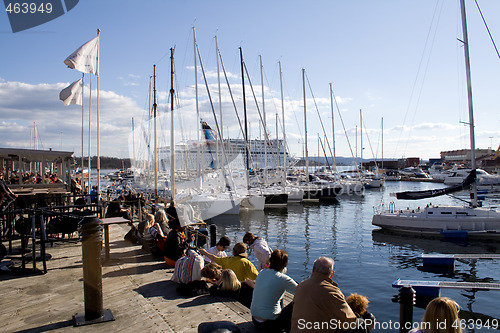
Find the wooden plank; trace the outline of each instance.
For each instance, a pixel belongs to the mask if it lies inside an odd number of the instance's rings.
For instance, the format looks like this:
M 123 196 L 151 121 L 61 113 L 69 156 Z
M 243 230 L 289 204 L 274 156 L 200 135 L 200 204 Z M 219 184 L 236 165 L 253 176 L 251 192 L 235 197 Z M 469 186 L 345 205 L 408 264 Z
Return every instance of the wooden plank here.
M 0 273 L 0 289 L 2 293 L 0 312 L 0 321 L 4 325 L 1 330 L 10 332 L 29 330 L 37 331 L 80 332 L 126 331 L 171 332 L 196 332 L 199 324 L 203 322 L 228 320 L 233 322 L 244 332 L 257 332 L 252 323 L 249 309 L 236 302 L 228 300 L 220 300 L 208 295 L 185 299 L 176 293 L 177 285 L 170 281 L 174 269 L 167 269 L 164 262 L 155 260 L 151 255 L 142 250 L 140 245 L 133 245 L 123 240 L 123 236 L 128 229 L 126 224 L 110 224 L 110 241 L 113 246 L 113 254 L 117 258 L 102 266 L 103 304 L 105 309 L 110 309 L 115 317 L 115 321 L 74 328 L 71 321 L 74 314 L 84 312 L 84 302 L 82 252 L 81 243 L 56 242 L 53 247 L 48 247 L 46 251 L 52 255 L 52 259 L 47 261 L 48 273 L 43 275 L 32 275 L 18 276 Z

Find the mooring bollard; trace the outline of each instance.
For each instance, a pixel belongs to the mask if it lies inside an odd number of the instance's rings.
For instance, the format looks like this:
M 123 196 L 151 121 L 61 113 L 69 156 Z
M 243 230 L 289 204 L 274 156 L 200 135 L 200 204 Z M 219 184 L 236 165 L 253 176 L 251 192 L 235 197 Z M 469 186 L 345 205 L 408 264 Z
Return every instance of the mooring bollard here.
M 400 304 L 400 324 L 399 333 L 406 333 L 410 330 L 413 323 L 413 306 L 415 303 L 415 290 L 410 286 L 404 286 L 399 289 L 398 301 Z
M 102 223 L 96 216 L 86 216 L 79 224 L 79 229 L 82 239 L 82 253 L 83 269 L 85 314 L 74 315 L 75 326 L 79 326 L 84 325 L 113 320 L 114 318 L 109 309 L 103 310 L 102 279 L 101 253 L 102 249 L 102 233 L 103 228 Z
M 210 231 L 210 245 L 211 247 L 216 246 L 217 241 L 216 236 L 216 226 L 213 224 L 211 224 L 209 229 Z

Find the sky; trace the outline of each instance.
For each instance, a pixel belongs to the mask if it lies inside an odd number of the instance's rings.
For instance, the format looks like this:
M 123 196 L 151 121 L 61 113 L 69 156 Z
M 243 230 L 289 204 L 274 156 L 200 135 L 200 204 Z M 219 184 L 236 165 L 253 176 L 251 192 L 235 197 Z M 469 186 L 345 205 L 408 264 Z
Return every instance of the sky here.
M 283 127 L 290 151 L 300 158 L 304 152 L 304 85 L 306 94 L 307 147 L 309 156 L 318 155 L 318 137 L 327 137 L 332 146 L 332 117 L 330 83 L 335 97 L 333 112 L 336 156 L 361 155 L 361 127 L 364 159 L 405 157 L 438 158 L 441 151 L 469 148 L 469 137 L 465 74 L 459 0 L 402 0 L 236 1 L 87 0 L 81 1 L 72 9 L 56 19 L 30 29 L 13 33 L 5 10 L 0 11 L 0 147 L 52 149 L 75 152 L 75 156 L 82 155 L 82 107 L 78 105 L 65 106 L 59 99 L 59 92 L 83 74 L 64 65 L 65 58 L 100 31 L 99 121 L 100 155 L 124 158 L 132 156 L 144 148 L 136 134 L 131 141 L 132 128 L 149 130 L 150 82 L 156 65 L 159 122 L 164 125 L 170 114 L 168 92 L 170 88 L 170 48 L 174 48 L 176 133 L 192 137 L 199 123 L 197 119 L 193 38 L 195 34 L 200 56 L 197 60 L 198 110 L 201 118 L 216 129 L 214 113 L 225 137 L 242 138 L 235 111 L 243 118 L 240 47 L 248 73 L 245 77 L 246 104 L 251 138 L 262 137 L 261 120 L 264 112 L 270 138 L 276 138 L 276 121 L 278 117 L 278 137 L 283 139 Z M 474 1 L 466 0 L 476 139 L 476 148 L 497 148 L 500 143 L 500 114 L 498 98 L 500 89 L 500 61 Z M 500 0 L 477 0 L 494 41 L 500 44 Z M 94 76 L 92 84 L 90 155 L 97 154 L 96 88 L 97 81 Z M 88 154 L 89 95 L 84 98 L 84 155 Z M 226 81 L 220 64 L 221 108 L 219 98 L 215 35 L 228 80 Z M 203 72 L 206 76 L 213 108 L 210 104 Z M 90 79 L 86 73 L 85 89 L 88 94 Z M 282 90 L 278 62 L 282 69 Z

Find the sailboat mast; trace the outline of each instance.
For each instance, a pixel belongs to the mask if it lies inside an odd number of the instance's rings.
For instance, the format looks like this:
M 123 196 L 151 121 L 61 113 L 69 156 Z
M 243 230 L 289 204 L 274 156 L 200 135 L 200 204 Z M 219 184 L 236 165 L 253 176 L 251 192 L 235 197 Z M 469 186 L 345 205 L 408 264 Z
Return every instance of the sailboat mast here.
M 281 62 L 279 62 L 280 80 L 281 103 L 282 115 L 282 123 L 283 137 L 284 155 L 283 160 L 284 180 L 284 184 L 286 180 L 287 168 L 287 144 L 286 140 L 285 123 L 285 118 L 284 101 L 283 92 L 282 75 Z
M 218 90 L 219 111 L 220 125 L 220 136 L 219 140 L 216 140 L 217 154 L 217 163 L 216 167 L 218 168 L 220 166 L 220 162 L 222 159 L 222 153 L 218 150 L 223 147 L 219 147 L 219 141 L 221 146 L 222 144 L 223 146 L 223 137 L 224 139 L 223 132 L 223 123 L 222 104 L 221 89 L 220 76 L 219 55 L 218 40 L 216 35 L 215 37 L 215 43 L 217 68 Z
M 220 141 L 223 142 L 223 122 L 222 105 L 221 88 L 220 77 L 220 73 L 219 58 L 218 56 L 219 52 L 217 36 L 215 36 L 216 52 L 217 68 L 218 88 L 219 109 L 220 121 L 220 135 L 221 133 Z
M 462 21 L 463 39 L 465 62 L 466 70 L 467 88 L 468 104 L 469 118 L 470 140 L 470 144 L 471 168 L 473 171 L 476 169 L 475 150 L 475 139 L 474 126 L 473 107 L 472 92 L 471 77 L 470 66 L 469 49 L 467 28 L 466 15 L 465 0 L 461 0 L 461 11 Z M 472 195 L 472 206 L 477 208 L 477 185 L 475 181 L 472 185 L 473 190 Z
M 266 118 L 265 105 L 264 88 L 263 75 L 263 71 L 262 56 L 261 55 L 259 56 L 260 62 L 261 86 L 262 96 L 262 109 L 263 125 L 265 145 L 264 148 L 264 154 L 265 158 L 264 169 L 265 182 L 267 186 L 267 184 L 268 176 L 267 178 L 268 170 L 268 165 L 267 148 L 269 141 L 268 143 L 267 136 L 267 125 Z
M 170 91 L 171 105 L 171 127 L 170 134 L 171 132 L 170 141 L 170 164 L 171 168 L 170 173 L 170 178 L 171 176 L 170 182 L 171 202 L 174 202 L 175 196 L 175 150 L 174 127 L 174 70 L 174 51 L 171 47 L 171 87 Z
M 156 85 L 156 64 L 152 67 L 154 68 L 153 79 L 153 105 L 154 133 L 154 200 L 156 204 L 158 201 L 158 180 L 157 147 L 157 108 Z
M 384 151 L 383 142 L 383 116 L 381 119 L 381 167 L 382 171 L 384 166 L 383 164 L 384 160 L 384 154 L 383 156 Z
M 246 169 L 249 170 L 249 156 L 250 152 L 249 149 L 248 128 L 247 110 L 246 105 L 245 89 L 244 70 L 244 63 L 242 51 L 242 47 L 239 48 L 240 52 L 240 60 L 241 64 L 242 82 L 243 99 L 244 117 L 244 138 L 246 145 L 246 152 L 245 157 Z
M 362 115 L 362 111 L 360 108 L 360 169 L 362 172 L 363 168 L 363 128 Z
M 332 83 L 329 84 L 330 90 L 330 99 L 331 109 L 332 129 L 332 161 L 333 169 L 336 173 L 336 157 L 335 144 L 335 140 L 334 113 L 333 94 Z
M 306 99 L 305 78 L 305 69 L 302 69 L 303 89 L 303 94 L 304 114 L 304 132 L 305 136 L 304 143 L 305 158 L 306 184 L 310 183 L 309 182 L 309 164 L 308 153 L 307 132 L 307 126 L 306 105 Z
M 199 102 L 198 90 L 197 75 L 197 45 L 196 38 L 195 29 L 193 26 L 193 36 L 194 58 L 194 62 L 195 84 L 196 115 L 197 123 L 196 129 L 197 133 L 197 155 L 196 153 L 197 176 L 201 179 L 200 174 L 201 176 L 200 163 L 200 153 L 201 155 L 200 148 L 200 125 Z

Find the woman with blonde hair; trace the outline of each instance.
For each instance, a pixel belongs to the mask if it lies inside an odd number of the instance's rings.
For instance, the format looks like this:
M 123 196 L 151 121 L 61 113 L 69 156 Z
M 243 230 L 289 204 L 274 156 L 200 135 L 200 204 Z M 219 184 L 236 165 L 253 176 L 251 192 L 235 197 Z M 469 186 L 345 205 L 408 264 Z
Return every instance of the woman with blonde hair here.
M 160 210 L 156 211 L 154 216 L 155 222 L 156 223 L 159 225 L 162 235 L 162 236 L 166 236 L 170 230 L 169 231 L 168 225 L 168 221 L 167 216 L 164 210 L 162 209 L 158 209 Z
M 229 269 L 224 269 L 221 273 L 219 280 L 210 288 L 210 295 L 220 296 L 235 299 L 247 307 L 250 307 L 252 297 L 253 293 L 253 280 L 248 280 L 244 282 L 240 282 L 237 277 L 233 270 Z
M 462 333 L 460 320 L 458 315 L 460 308 L 458 304 L 450 298 L 444 297 L 436 297 L 427 305 L 426 310 L 419 329 L 412 330 L 408 333 Z
M 143 235 L 144 235 L 144 242 L 143 247 L 155 256 L 159 258 L 163 258 L 163 251 L 162 246 L 164 249 L 164 241 L 165 243 L 164 237 L 161 233 L 160 228 L 155 222 L 154 216 L 151 214 L 145 214 L 145 223 Z

